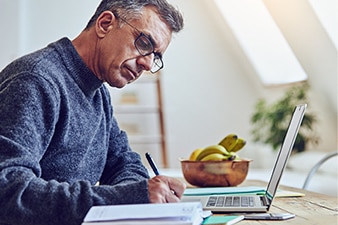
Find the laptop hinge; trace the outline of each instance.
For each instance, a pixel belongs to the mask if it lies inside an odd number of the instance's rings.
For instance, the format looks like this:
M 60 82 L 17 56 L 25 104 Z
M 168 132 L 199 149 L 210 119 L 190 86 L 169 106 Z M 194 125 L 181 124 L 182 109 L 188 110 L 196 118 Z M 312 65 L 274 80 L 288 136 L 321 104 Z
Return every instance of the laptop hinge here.
M 260 196 L 260 199 L 262 203 L 262 205 L 267 206 L 269 206 L 270 205 L 269 200 L 268 200 L 266 195 L 262 196 Z

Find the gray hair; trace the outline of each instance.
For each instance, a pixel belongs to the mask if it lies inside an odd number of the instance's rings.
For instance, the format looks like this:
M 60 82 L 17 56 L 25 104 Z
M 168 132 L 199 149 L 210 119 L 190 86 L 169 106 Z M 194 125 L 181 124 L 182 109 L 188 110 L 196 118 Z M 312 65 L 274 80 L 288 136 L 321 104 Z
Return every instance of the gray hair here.
M 183 29 L 183 17 L 181 13 L 174 7 L 165 0 L 102 0 L 95 13 L 89 21 L 85 29 L 88 29 L 95 24 L 95 22 L 102 12 L 108 10 L 114 13 L 116 17 L 121 18 L 127 21 L 133 19 L 138 19 L 142 14 L 142 9 L 147 6 L 155 7 L 159 16 L 170 28 L 172 32 L 178 32 Z

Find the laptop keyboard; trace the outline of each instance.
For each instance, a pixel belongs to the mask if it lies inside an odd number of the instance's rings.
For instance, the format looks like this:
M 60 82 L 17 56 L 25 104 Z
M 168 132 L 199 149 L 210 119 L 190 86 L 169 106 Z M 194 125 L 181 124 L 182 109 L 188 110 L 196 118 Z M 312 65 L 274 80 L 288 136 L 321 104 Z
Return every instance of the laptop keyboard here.
M 210 196 L 207 203 L 207 207 L 254 207 L 254 197 L 252 196 Z

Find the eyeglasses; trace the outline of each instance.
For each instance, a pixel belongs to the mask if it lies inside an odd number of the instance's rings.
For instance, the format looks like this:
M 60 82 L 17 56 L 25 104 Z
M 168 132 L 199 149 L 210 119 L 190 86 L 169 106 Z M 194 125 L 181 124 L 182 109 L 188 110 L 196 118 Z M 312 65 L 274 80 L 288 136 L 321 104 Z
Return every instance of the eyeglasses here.
M 162 55 L 158 53 L 154 52 L 154 48 L 152 42 L 149 37 L 132 25 L 128 22 L 122 18 L 120 17 L 121 20 L 140 33 L 138 37 L 135 39 L 134 44 L 135 47 L 142 56 L 147 56 L 153 54 L 154 54 L 154 57 L 152 67 L 150 71 L 151 73 L 155 73 L 162 69 L 164 66 L 164 64 L 162 60 Z

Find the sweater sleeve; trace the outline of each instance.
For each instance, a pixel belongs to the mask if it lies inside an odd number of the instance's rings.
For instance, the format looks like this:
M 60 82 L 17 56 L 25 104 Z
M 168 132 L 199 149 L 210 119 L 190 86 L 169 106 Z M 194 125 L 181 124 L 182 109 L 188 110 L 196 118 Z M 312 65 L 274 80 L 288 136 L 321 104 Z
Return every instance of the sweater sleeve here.
M 127 136 L 125 132 L 120 130 L 115 119 L 113 119 L 113 123 L 109 143 L 109 147 L 107 163 L 104 170 L 103 175 L 100 181 L 103 184 L 107 184 L 111 185 L 128 182 L 134 181 L 138 181 L 149 177 L 148 173 L 146 169 L 142 164 L 141 159 L 139 154 L 133 151 L 128 143 Z
M 136 154 L 131 152 L 126 143 L 125 133 L 114 131 L 110 143 L 112 147 L 109 151 L 108 162 L 105 171 L 105 182 L 98 187 L 85 180 L 79 180 L 71 183 L 54 180 L 46 180 L 42 179 L 44 172 L 41 168 L 40 162 L 53 136 L 58 113 L 58 101 L 56 91 L 48 81 L 40 77 L 21 74 L 18 77 L 7 82 L 2 82 L 0 86 L 0 188 L 0 224 L 31 225 L 58 225 L 62 224 L 73 225 L 79 225 L 90 207 L 94 205 L 137 203 L 149 203 L 147 187 L 146 171 L 140 164 Z M 108 172 L 117 164 L 121 166 L 114 169 L 114 173 Z M 118 153 L 113 153 L 112 149 L 118 147 Z M 136 161 L 136 165 L 131 165 Z M 134 171 L 137 175 L 133 176 Z

